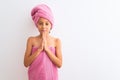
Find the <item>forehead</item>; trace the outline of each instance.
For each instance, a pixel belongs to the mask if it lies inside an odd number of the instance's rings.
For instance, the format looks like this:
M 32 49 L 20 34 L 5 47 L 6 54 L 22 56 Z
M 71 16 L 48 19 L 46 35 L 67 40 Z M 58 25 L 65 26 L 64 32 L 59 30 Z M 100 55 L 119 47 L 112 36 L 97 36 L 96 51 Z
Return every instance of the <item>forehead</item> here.
M 39 18 L 38 22 L 49 22 L 47 19 L 43 18 Z

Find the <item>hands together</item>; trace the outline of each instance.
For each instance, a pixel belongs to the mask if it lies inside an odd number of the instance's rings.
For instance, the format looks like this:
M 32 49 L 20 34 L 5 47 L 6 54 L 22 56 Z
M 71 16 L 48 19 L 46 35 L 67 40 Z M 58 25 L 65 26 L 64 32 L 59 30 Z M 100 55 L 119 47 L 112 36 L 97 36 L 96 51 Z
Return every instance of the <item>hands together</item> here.
M 48 50 L 47 40 L 47 36 L 46 32 L 43 32 L 42 35 L 42 42 L 40 46 L 41 47 L 37 49 L 43 51 L 44 49 L 44 51 Z

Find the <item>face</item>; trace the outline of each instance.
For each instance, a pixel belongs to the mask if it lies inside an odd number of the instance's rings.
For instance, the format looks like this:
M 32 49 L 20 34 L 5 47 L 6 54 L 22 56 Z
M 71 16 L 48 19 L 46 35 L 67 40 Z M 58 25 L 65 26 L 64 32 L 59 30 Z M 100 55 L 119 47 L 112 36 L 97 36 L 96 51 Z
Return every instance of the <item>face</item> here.
M 51 28 L 51 24 L 48 20 L 44 18 L 40 18 L 38 21 L 38 22 L 37 26 L 40 33 L 45 32 L 49 33 Z

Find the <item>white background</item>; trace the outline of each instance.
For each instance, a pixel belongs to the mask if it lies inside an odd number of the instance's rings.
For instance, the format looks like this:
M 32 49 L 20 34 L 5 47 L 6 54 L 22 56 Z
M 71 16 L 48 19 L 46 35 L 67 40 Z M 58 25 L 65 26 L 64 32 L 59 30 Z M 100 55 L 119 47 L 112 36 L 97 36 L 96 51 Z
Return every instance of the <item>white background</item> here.
M 0 52 L 0 80 L 27 80 L 27 68 L 24 67 L 23 62 L 24 54 L 26 46 L 26 42 L 28 37 L 38 35 L 38 31 L 35 27 L 30 15 L 31 9 L 36 5 L 40 3 L 44 3 L 51 7 L 52 10 L 55 18 L 55 25 L 52 31 L 51 30 L 51 35 L 55 36 L 60 38 L 62 42 L 63 66 L 59 70 L 59 80 L 120 80 L 120 25 L 120 0 L 43 0 L 9 0 L 4 0 L 0 1 L 0 47 L 1 45 Z

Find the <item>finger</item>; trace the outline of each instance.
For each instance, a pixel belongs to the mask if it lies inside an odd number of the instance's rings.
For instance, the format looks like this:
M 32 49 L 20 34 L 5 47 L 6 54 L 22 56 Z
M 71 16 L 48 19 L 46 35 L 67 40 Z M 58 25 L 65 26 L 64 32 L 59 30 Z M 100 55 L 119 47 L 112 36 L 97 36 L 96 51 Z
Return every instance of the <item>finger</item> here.
M 44 46 L 45 41 L 43 39 L 42 46 Z
M 42 33 L 44 38 L 45 36 L 46 38 L 46 32 L 45 31 Z
M 42 34 L 42 38 L 44 38 L 45 34 L 44 36 L 44 31 Z

